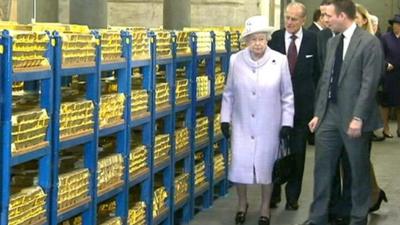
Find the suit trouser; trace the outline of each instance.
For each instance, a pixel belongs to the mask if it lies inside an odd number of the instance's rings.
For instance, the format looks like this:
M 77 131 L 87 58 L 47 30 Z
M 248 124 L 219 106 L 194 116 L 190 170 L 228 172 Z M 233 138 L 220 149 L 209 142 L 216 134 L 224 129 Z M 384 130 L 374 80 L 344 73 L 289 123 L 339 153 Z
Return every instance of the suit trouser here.
M 351 171 L 348 157 L 345 149 L 343 148 L 338 162 L 335 175 L 333 179 L 331 198 L 331 201 L 329 207 L 329 215 L 331 218 L 340 217 L 344 218 L 349 216 L 351 209 Z
M 285 188 L 286 198 L 288 203 L 294 203 L 298 201 L 302 188 L 302 184 L 304 168 L 306 151 L 306 144 L 308 136 L 309 131 L 307 125 L 299 125 L 295 124 L 291 134 L 290 145 L 291 152 L 295 155 L 296 166 L 296 170 L 295 172 L 288 181 Z M 273 190 L 272 197 L 272 201 L 276 201 L 280 199 L 281 193 L 281 189 L 280 185 L 274 185 Z
M 372 132 L 363 132 L 360 138 L 350 138 L 342 128 L 342 118 L 335 104 L 329 104 L 326 115 L 316 132 L 316 147 L 315 156 L 314 179 L 314 197 L 311 205 L 310 220 L 318 225 L 324 225 L 328 224 L 328 208 L 330 200 L 332 187 L 332 182 L 335 175 L 339 157 L 344 145 L 349 160 L 351 175 L 351 188 L 352 208 L 350 214 L 350 225 L 366 225 L 369 206 L 371 185 L 370 183 L 369 142 Z

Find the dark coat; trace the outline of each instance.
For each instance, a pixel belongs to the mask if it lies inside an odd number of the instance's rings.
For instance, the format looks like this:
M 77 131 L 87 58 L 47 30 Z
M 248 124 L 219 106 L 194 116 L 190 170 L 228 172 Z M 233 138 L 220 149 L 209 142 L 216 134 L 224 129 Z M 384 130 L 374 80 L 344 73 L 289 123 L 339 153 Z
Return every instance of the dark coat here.
M 318 55 L 316 34 L 303 29 L 303 36 L 295 68 L 294 76 L 292 77 L 292 81 L 295 104 L 295 110 L 294 123 L 298 125 L 306 125 L 311 119 L 313 115 L 314 105 L 314 99 L 316 87 L 320 74 Z M 272 33 L 272 39 L 268 42 L 269 47 L 281 53 L 286 55 L 285 38 L 285 28 Z
M 317 32 L 321 31 L 317 25 L 315 25 L 314 21 L 308 28 L 307 30 L 311 32 L 317 33 Z

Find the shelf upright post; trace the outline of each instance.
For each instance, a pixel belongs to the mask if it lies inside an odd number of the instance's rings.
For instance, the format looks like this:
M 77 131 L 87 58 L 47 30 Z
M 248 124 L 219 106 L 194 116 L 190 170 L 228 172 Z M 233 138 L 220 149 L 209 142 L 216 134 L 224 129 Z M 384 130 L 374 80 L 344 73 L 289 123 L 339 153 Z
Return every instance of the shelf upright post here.
M 12 49 L 13 39 L 8 31 L 4 30 L 2 33 L 1 42 L 1 47 L 3 48 L 3 52 L 1 54 L 1 92 L 2 96 L 0 96 L 2 98 L 1 117 L 1 140 L 2 154 L 1 185 L 1 224 L 8 224 L 8 214 L 10 195 L 10 183 L 11 161 L 11 144 L 12 140 L 11 138 L 12 126 L 11 122 L 12 112 L 12 80 L 13 82 L 12 73 Z
M 191 89 L 191 95 L 190 118 L 190 129 L 189 127 L 190 133 L 190 163 L 191 167 L 190 172 L 190 182 L 189 186 L 190 196 L 189 200 L 190 204 L 190 211 L 189 218 L 193 220 L 195 208 L 195 161 L 194 159 L 196 147 L 195 140 L 196 115 L 197 88 L 196 85 L 197 84 L 196 79 L 198 71 L 197 66 L 198 62 L 197 61 L 197 35 L 194 31 L 190 35 L 190 45 L 192 54 L 191 65 L 191 71 L 189 81 Z
M 177 37 L 175 32 L 171 32 L 171 48 L 172 58 L 171 73 L 171 91 L 170 100 L 172 108 L 171 107 L 171 112 L 170 145 L 171 146 L 170 151 L 170 178 L 170 196 L 169 200 L 170 218 L 171 224 L 174 224 L 175 200 L 174 202 L 175 188 L 175 167 L 176 145 L 175 135 L 176 121 L 176 114 L 175 110 L 176 104 L 176 66 L 177 68 L 176 61 L 176 57 L 177 57 L 176 53 L 177 45 L 176 41 Z
M 156 73 L 157 58 L 156 47 L 156 34 L 152 31 L 148 32 L 148 37 L 150 41 L 150 75 L 149 79 L 150 83 L 150 104 L 151 114 L 149 134 L 144 135 L 143 140 L 144 142 L 149 144 L 150 170 L 150 178 L 149 187 L 143 187 L 148 188 L 147 191 L 148 197 L 147 195 L 148 205 L 147 204 L 148 212 L 147 210 L 148 217 L 147 224 L 153 224 L 153 204 L 154 196 L 153 198 L 154 188 L 154 167 L 155 165 L 154 160 L 155 130 L 155 126 L 156 106 L 155 104 L 156 100 L 156 77 L 155 79 Z

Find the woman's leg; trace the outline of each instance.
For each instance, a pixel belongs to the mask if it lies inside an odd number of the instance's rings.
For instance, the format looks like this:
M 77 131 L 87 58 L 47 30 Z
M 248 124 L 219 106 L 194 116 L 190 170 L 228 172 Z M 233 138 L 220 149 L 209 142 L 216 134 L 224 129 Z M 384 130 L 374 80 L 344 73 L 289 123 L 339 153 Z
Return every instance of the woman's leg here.
M 389 116 L 390 108 L 386 107 L 381 107 L 381 111 L 384 125 L 383 130 L 383 131 L 385 134 L 390 135 L 389 120 Z
M 262 184 L 261 187 L 262 196 L 261 203 L 260 212 L 260 216 L 270 217 L 270 203 L 273 186 L 272 184 Z
M 238 211 L 243 212 L 247 211 L 246 210 L 247 198 L 247 186 L 246 184 L 242 184 L 236 183 L 236 187 L 238 198 L 238 203 L 239 201 L 238 207 Z

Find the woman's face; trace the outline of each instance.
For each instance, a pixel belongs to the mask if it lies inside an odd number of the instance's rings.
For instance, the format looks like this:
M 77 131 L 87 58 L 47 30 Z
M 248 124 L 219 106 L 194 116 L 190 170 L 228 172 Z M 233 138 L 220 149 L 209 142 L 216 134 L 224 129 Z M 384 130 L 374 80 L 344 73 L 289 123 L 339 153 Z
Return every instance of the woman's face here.
M 246 37 L 246 44 L 248 47 L 251 53 L 256 56 L 262 56 L 264 53 L 267 47 L 268 40 L 267 39 L 267 34 L 265 33 L 255 33 Z
M 357 10 L 356 14 L 355 23 L 360 27 L 361 27 L 367 23 L 368 22 L 366 18 L 364 18 Z

